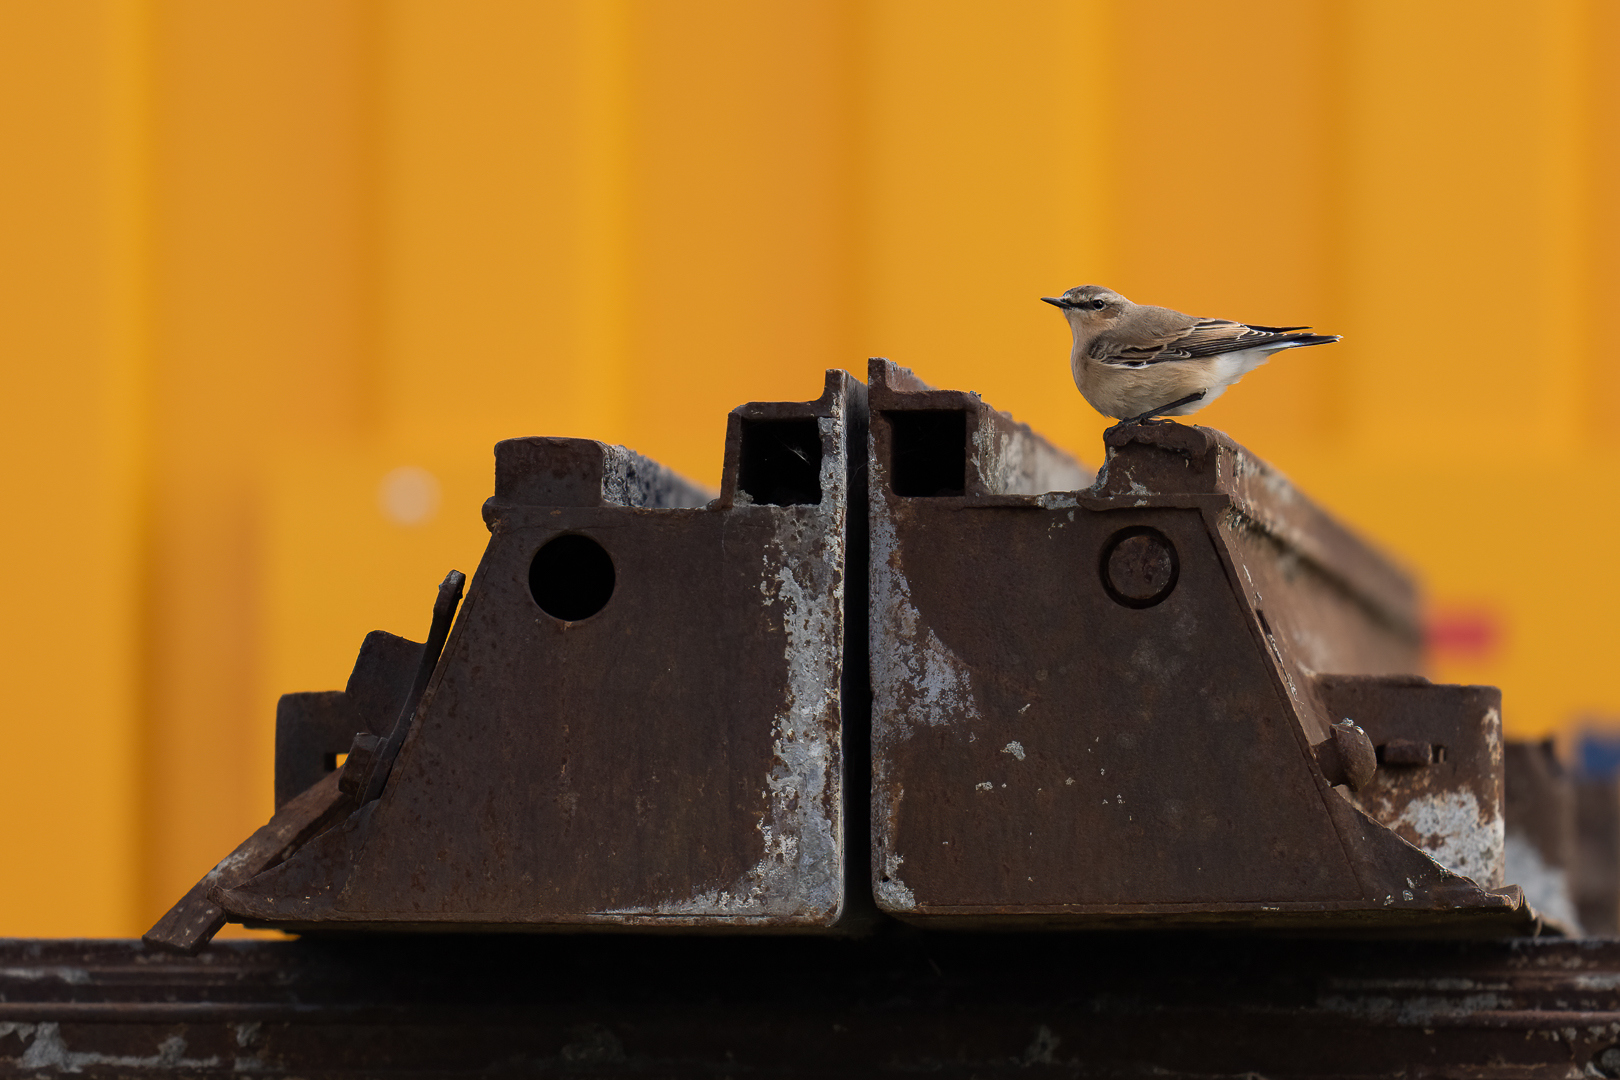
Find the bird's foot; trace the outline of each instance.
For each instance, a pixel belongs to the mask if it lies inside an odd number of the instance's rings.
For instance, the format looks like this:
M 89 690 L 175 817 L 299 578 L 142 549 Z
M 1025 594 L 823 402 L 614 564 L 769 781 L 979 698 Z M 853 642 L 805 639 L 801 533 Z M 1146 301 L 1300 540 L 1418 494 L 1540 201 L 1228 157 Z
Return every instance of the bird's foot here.
M 1202 400 L 1207 392 L 1200 390 L 1137 416 L 1121 420 L 1114 428 L 1123 428 L 1133 426 L 1154 426 L 1173 422 L 1163 415 L 1180 407 Z

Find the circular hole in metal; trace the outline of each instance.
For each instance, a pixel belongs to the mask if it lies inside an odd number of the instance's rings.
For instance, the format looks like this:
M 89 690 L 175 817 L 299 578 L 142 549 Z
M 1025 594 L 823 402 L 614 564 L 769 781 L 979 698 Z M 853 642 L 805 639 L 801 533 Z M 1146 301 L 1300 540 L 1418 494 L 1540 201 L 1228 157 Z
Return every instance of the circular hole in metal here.
M 594 615 L 604 607 L 613 594 L 616 578 L 613 562 L 603 547 L 590 537 L 578 534 L 565 534 L 554 538 L 539 549 L 532 560 L 529 572 L 529 586 L 534 600 L 545 613 L 564 621 L 579 621 Z
M 1100 562 L 1100 577 L 1105 590 L 1116 603 L 1133 608 L 1149 608 L 1161 602 L 1174 590 L 1179 576 L 1179 560 L 1175 547 L 1167 537 L 1156 529 L 1145 526 L 1134 526 L 1115 533 L 1103 547 Z

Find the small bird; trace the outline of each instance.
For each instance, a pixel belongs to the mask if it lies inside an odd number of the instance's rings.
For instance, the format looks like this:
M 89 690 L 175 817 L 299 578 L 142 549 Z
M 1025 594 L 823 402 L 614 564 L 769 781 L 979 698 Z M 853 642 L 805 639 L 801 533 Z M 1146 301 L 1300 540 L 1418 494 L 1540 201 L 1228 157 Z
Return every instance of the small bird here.
M 1094 409 L 1127 425 L 1151 422 L 1155 417 L 1188 415 L 1210 404 L 1234 383 L 1280 350 L 1337 342 L 1340 336 L 1304 333 L 1309 327 L 1274 327 L 1192 317 L 1167 308 L 1137 304 L 1104 286 L 1084 285 L 1042 300 L 1063 310 L 1073 333 L 1071 369 L 1077 388 Z

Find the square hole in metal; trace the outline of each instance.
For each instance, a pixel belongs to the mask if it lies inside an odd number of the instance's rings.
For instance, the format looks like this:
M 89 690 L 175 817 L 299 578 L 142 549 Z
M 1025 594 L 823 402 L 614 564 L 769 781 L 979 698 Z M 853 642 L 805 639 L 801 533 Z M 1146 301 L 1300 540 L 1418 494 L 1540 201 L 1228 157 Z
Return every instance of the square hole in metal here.
M 908 410 L 885 413 L 892 432 L 891 444 L 890 481 L 895 494 L 904 497 L 960 496 L 965 494 L 967 412 L 960 410 Z
M 820 477 L 822 458 L 821 436 L 817 418 L 807 418 L 780 420 L 742 420 L 737 486 L 756 504 L 781 505 L 811 505 L 820 503 L 822 496 Z

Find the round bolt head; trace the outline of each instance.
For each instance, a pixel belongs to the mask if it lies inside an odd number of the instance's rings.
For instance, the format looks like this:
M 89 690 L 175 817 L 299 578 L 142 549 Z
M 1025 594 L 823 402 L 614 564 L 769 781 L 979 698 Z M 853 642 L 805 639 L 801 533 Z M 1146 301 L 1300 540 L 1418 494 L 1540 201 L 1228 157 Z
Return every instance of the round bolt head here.
M 1371 783 L 1377 770 L 1376 750 L 1363 729 L 1347 718 L 1332 726 L 1329 739 L 1317 747 L 1318 759 L 1329 782 L 1334 785 L 1343 784 L 1357 791 Z
M 1175 547 L 1165 535 L 1152 527 L 1138 526 L 1117 532 L 1103 548 L 1101 581 L 1112 599 L 1126 607 L 1147 608 L 1162 602 L 1174 590 L 1179 574 L 1179 561 Z

